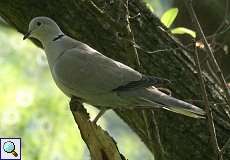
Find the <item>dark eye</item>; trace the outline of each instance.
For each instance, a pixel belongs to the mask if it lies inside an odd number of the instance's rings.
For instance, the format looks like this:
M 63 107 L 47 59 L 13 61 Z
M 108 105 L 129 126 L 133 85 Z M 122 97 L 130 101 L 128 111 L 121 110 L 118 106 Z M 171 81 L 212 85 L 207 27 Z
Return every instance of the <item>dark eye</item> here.
M 39 26 L 41 25 L 41 22 L 38 22 L 36 23 L 38 27 Z

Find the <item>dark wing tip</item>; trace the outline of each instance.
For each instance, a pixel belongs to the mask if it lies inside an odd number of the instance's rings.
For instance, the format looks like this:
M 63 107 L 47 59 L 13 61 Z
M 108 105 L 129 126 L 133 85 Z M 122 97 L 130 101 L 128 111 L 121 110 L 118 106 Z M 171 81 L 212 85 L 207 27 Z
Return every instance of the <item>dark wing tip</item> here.
M 171 81 L 167 79 L 156 77 L 152 76 L 142 75 L 142 78 L 140 80 L 136 81 L 132 81 L 124 85 L 122 85 L 112 90 L 115 91 L 124 91 L 136 89 L 149 87 L 152 86 L 158 86 L 165 85 L 171 83 Z

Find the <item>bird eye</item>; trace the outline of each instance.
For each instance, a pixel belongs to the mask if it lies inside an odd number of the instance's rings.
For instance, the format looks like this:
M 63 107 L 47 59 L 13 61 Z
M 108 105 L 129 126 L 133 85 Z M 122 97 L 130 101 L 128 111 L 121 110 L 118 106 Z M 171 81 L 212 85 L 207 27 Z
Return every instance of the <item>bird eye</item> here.
M 38 27 L 39 26 L 41 25 L 41 22 L 38 22 L 36 23 Z

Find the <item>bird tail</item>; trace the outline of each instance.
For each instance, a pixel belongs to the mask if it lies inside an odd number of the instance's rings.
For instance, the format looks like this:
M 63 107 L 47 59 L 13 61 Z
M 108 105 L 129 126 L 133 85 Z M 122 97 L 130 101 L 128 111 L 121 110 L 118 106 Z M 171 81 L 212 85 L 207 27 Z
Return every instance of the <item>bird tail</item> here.
M 156 88 L 150 88 L 147 96 L 145 93 L 145 96 L 139 97 L 146 102 L 151 103 L 156 106 L 156 104 L 161 104 L 164 109 L 187 116 L 195 118 L 205 118 L 205 111 L 202 109 L 196 106 L 191 104 L 175 98 L 168 95 L 160 91 Z

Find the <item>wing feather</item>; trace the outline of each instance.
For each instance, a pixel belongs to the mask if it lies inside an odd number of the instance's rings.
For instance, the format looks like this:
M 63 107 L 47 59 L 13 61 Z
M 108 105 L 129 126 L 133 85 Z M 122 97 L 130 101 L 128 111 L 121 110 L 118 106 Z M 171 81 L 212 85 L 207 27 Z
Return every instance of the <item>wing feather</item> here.
M 132 81 L 137 81 L 141 79 L 142 75 L 138 72 L 127 66 L 119 62 L 113 60 L 99 53 L 94 50 L 86 50 L 74 48 L 64 52 L 57 60 L 54 64 L 52 71 L 52 73 L 56 80 L 65 85 L 65 87 L 75 89 L 79 91 L 89 92 L 94 94 L 108 92 L 113 90 L 113 89 L 126 84 Z

